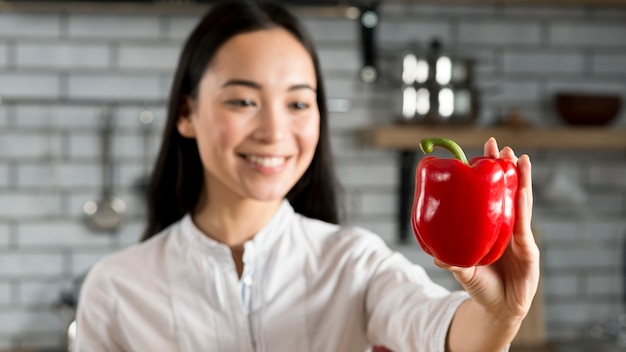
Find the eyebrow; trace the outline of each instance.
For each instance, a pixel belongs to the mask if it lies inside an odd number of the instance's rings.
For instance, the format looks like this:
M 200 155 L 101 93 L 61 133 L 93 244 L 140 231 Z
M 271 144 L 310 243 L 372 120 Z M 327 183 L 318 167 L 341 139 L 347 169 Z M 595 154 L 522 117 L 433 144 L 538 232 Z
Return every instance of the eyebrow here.
M 311 85 L 305 83 L 303 84 L 297 84 L 289 87 L 288 91 L 291 91 L 301 89 L 307 89 L 312 91 L 316 93 L 316 89 L 311 86 Z
M 237 79 L 232 79 L 223 84 L 222 87 L 223 88 L 230 86 L 244 86 L 259 90 L 263 87 L 259 84 L 255 82 L 247 80 Z
M 246 80 L 240 79 L 232 79 L 223 84 L 222 87 L 223 88 L 230 86 L 243 86 L 259 90 L 263 89 L 261 85 L 253 81 Z M 291 91 L 301 89 L 308 89 L 314 92 L 317 90 L 308 84 L 304 83 L 302 84 L 296 84 L 289 87 L 287 91 Z

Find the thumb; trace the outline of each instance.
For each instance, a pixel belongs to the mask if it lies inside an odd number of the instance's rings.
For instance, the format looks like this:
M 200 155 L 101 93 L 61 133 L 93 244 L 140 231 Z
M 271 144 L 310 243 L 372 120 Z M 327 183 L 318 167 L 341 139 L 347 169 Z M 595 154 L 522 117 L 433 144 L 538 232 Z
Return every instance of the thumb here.
M 453 274 L 455 278 L 462 286 L 468 288 L 474 280 L 476 274 L 477 268 L 476 266 L 468 267 L 462 267 L 449 265 L 444 263 L 437 259 L 434 259 L 434 264 L 440 268 L 445 269 L 449 271 Z

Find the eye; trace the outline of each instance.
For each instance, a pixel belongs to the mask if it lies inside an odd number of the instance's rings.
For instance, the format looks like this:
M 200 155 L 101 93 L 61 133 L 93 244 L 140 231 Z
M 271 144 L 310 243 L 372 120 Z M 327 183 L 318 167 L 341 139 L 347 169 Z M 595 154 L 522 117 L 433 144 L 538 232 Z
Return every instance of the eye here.
M 256 103 L 250 99 L 234 99 L 226 102 L 229 105 L 236 107 L 252 107 L 256 106 Z
M 309 104 L 302 102 L 294 102 L 290 104 L 289 103 L 289 107 L 296 110 L 304 110 L 309 108 Z

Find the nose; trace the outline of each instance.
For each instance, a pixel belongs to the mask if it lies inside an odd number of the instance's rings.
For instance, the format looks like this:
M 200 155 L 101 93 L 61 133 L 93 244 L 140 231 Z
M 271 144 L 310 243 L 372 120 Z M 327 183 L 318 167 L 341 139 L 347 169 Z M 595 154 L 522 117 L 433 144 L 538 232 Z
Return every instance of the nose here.
M 275 107 L 265 106 L 260 112 L 257 126 L 254 132 L 253 137 L 256 139 L 266 143 L 270 143 L 280 141 L 286 137 L 288 129 L 288 118 L 286 112 L 279 107 Z

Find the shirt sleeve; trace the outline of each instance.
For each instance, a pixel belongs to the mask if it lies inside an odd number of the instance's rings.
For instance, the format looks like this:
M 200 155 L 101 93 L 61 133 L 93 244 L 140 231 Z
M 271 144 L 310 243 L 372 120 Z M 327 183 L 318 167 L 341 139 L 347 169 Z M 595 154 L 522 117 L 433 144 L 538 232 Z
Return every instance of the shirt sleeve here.
M 100 262 L 92 268 L 86 277 L 81 289 L 76 319 L 76 337 L 73 348 L 73 352 L 115 352 L 124 350 L 119 342 L 120 338 L 114 323 L 117 310 L 115 304 L 116 300 L 114 291 L 109 276 Z
M 369 282 L 365 299 L 366 310 L 368 318 L 367 323 L 367 331 L 368 337 L 375 345 L 382 345 L 393 351 L 421 351 L 444 352 L 446 336 L 452 319 L 459 305 L 470 296 L 464 291 L 451 292 L 441 286 L 434 283 L 427 275 L 423 268 L 412 263 L 399 253 L 388 253 L 379 263 Z

